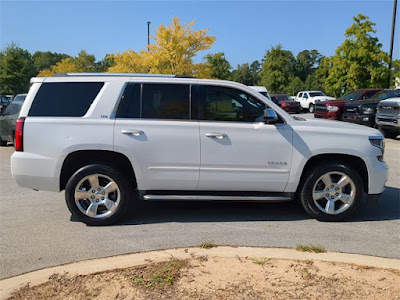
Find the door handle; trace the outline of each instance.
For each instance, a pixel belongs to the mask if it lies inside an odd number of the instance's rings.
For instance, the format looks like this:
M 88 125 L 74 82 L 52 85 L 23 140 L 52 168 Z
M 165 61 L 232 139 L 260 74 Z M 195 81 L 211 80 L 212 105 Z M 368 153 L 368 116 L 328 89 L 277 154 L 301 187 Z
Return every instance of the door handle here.
M 120 133 L 126 134 L 130 134 L 136 136 L 138 136 L 144 134 L 144 131 L 140 130 L 132 129 L 124 129 L 120 131 L 122 132 Z
M 228 136 L 224 133 L 212 132 L 208 132 L 204 134 L 206 135 L 204 136 L 208 137 L 220 139 L 224 139 L 222 138 L 226 137 Z

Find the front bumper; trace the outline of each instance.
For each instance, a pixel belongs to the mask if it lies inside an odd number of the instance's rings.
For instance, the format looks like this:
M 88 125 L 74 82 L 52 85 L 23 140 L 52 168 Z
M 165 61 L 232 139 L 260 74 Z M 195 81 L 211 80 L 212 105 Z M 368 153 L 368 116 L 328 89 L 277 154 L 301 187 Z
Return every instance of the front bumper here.
M 400 117 L 398 116 L 385 115 L 377 114 L 376 117 L 376 122 L 378 125 L 391 127 L 395 127 L 400 128 Z
M 316 118 L 320 118 L 334 120 L 340 120 L 340 113 L 337 111 L 315 111 L 314 113 L 314 117 Z
M 371 127 L 374 127 L 375 125 L 375 115 L 370 114 L 368 115 L 361 115 L 347 114 L 343 114 L 343 121 L 347 122 L 354 123 Z

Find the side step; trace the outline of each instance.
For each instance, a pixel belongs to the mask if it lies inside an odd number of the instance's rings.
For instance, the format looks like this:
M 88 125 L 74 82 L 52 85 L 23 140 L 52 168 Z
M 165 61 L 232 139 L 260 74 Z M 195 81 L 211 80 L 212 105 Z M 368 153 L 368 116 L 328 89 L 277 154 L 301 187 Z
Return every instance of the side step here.
M 293 197 L 287 196 L 245 196 L 237 196 L 231 195 L 233 196 L 226 195 L 220 196 L 222 195 L 161 195 L 147 194 L 143 196 L 143 199 L 147 201 L 160 200 L 166 200 L 173 201 L 178 200 L 201 201 L 261 201 L 276 202 L 291 201 Z

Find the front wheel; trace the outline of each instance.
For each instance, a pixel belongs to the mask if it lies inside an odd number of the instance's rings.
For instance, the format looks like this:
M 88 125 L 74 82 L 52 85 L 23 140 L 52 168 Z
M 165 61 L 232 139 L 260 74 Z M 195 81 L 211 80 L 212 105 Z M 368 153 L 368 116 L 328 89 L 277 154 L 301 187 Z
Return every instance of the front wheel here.
M 88 225 L 108 225 L 114 223 L 120 219 L 127 210 L 129 202 L 133 200 L 133 187 L 121 173 L 114 169 L 105 165 L 97 164 L 86 166 L 75 172 L 69 180 L 65 189 L 66 203 L 71 213 L 79 220 Z
M 385 136 L 383 137 L 394 139 L 400 134 L 400 130 L 397 128 L 393 130 L 383 129 L 380 125 L 378 128 L 382 133 Z
M 314 104 L 310 104 L 309 107 L 309 111 L 310 113 L 314 113 L 315 109 L 315 105 Z
M 320 221 L 343 221 L 353 216 L 359 209 L 363 195 L 363 185 L 360 175 L 352 168 L 341 162 L 331 162 L 314 168 L 308 173 L 300 188 L 300 199 L 304 208 L 309 215 Z

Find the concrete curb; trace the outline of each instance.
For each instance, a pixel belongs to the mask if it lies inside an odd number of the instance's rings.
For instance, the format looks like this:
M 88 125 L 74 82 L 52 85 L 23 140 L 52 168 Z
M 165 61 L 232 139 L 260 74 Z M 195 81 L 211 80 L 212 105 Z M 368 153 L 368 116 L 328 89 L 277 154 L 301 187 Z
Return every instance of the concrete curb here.
M 316 260 L 332 262 L 350 263 L 380 268 L 388 268 L 400 270 L 400 259 L 394 259 L 362 255 L 330 252 L 326 253 L 318 253 L 300 252 L 294 249 L 276 248 L 236 247 L 219 246 L 208 250 L 199 248 L 183 248 L 130 254 L 84 261 L 44 269 L 5 279 L 0 280 L 0 299 L 5 299 L 9 297 L 13 291 L 29 283 L 32 287 L 47 282 L 49 277 L 53 274 L 60 274 L 67 273 L 70 275 L 86 275 L 116 269 L 120 269 L 148 264 L 149 260 L 156 262 L 165 261 L 172 257 L 183 259 L 189 258 L 193 255 L 207 255 L 210 257 L 263 257 L 279 259 L 308 260 Z

